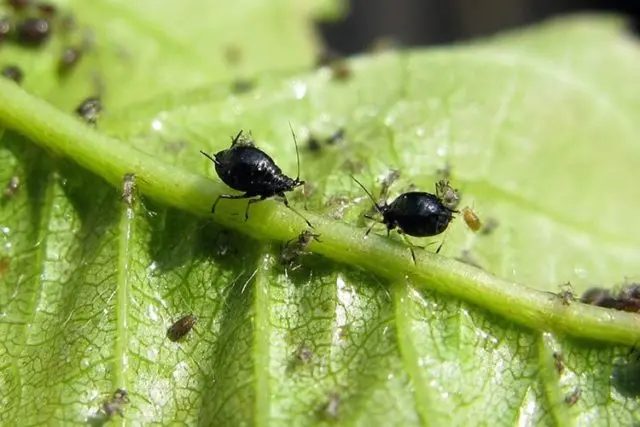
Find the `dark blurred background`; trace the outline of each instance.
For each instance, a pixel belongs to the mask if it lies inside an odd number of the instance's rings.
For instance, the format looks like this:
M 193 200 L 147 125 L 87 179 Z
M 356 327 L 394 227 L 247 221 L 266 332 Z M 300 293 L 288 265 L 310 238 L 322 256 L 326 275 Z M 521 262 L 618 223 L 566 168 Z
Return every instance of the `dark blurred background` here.
M 343 54 L 350 54 L 367 50 L 377 39 L 388 38 L 406 46 L 442 44 L 495 33 L 502 30 L 536 22 L 552 16 L 571 12 L 588 11 L 599 11 L 616 12 L 628 15 L 636 21 L 640 16 L 640 0 L 616 0 L 612 1 L 582 0 L 343 0 L 350 3 L 349 13 L 342 22 L 319 23 L 319 27 L 329 47 Z

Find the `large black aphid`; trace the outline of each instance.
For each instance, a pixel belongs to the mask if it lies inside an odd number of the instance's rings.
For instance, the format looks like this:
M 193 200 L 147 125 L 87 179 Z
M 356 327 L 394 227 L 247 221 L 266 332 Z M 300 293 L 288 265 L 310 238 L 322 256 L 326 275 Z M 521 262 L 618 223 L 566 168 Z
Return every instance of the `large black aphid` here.
M 366 215 L 367 218 L 386 225 L 388 234 L 396 228 L 399 234 L 420 237 L 434 236 L 444 232 L 453 218 L 453 214 L 459 212 L 446 206 L 439 197 L 431 193 L 414 191 L 401 194 L 390 203 L 376 201 L 371 193 L 352 175 L 353 180 L 362 188 L 372 201 L 377 212 L 382 215 L 382 220 Z M 415 262 L 414 246 L 408 241 L 412 257 Z M 364 234 L 368 235 L 376 223 L 373 223 Z
M 222 181 L 232 189 L 244 192 L 244 194 L 238 195 L 222 194 L 218 196 L 211 208 L 212 215 L 220 199 L 250 199 L 247 204 L 245 212 L 245 221 L 249 216 L 249 211 L 251 204 L 259 202 L 271 197 L 277 196 L 281 198 L 286 206 L 303 219 L 311 227 L 311 223 L 298 212 L 290 206 L 285 193 L 305 184 L 305 181 L 299 179 L 300 165 L 298 147 L 295 135 L 292 128 L 291 130 L 296 149 L 297 163 L 297 178 L 291 178 L 284 174 L 271 157 L 255 146 L 251 140 L 242 137 L 242 130 L 234 137 L 230 148 L 220 151 L 212 156 L 202 151 L 200 152 L 214 163 L 216 172 Z

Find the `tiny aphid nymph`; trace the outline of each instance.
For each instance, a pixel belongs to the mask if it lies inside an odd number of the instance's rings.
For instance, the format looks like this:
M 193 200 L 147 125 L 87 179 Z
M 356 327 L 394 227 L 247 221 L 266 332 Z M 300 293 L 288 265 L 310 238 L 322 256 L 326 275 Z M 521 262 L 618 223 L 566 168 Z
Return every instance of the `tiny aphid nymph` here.
M 300 167 L 298 147 L 295 135 L 292 128 L 291 130 L 296 150 L 297 166 L 298 172 L 296 178 L 291 178 L 283 173 L 270 156 L 255 146 L 251 140 L 242 138 L 242 130 L 232 139 L 232 143 L 230 148 L 219 151 L 212 156 L 201 150 L 201 154 L 206 157 L 214 163 L 216 172 L 222 181 L 231 188 L 245 193 L 240 195 L 220 194 L 214 202 L 210 212 L 214 215 L 216 206 L 221 199 L 249 199 L 245 211 L 245 222 L 249 217 L 249 210 L 251 205 L 275 196 L 282 199 L 286 207 L 303 219 L 309 226 L 313 228 L 310 222 L 297 211 L 290 206 L 285 193 L 292 191 L 297 187 L 304 185 L 305 181 L 299 179 Z
M 449 183 L 448 179 L 442 179 L 436 182 L 436 194 L 441 200 L 443 204 L 447 207 L 451 209 L 456 209 L 459 204 L 460 200 L 460 195 L 457 189 L 454 189 Z
M 167 331 L 167 337 L 170 341 L 175 342 L 180 340 L 184 338 L 194 327 L 197 322 L 197 318 L 192 314 L 189 314 L 179 319 L 170 326 Z
M 113 394 L 110 399 L 104 401 L 101 408 L 104 416 L 107 420 L 111 419 L 115 413 L 123 417 L 123 409 L 125 405 L 129 403 L 128 393 L 123 389 L 117 389 Z
M 286 266 L 291 266 L 297 258 L 306 253 L 305 249 L 308 247 L 312 240 L 320 242 L 319 235 L 314 233 L 309 230 L 305 230 L 295 238 L 287 241 L 281 251 L 281 263 Z
M 92 96 L 85 99 L 76 109 L 76 113 L 88 123 L 95 125 L 96 122 L 102 110 L 102 105 L 101 101 L 99 97 Z
M 469 207 L 465 207 L 462 211 L 464 220 L 469 229 L 475 232 L 479 231 L 482 227 L 482 223 L 480 219 L 476 213 Z
M 3 191 L 3 194 L 4 198 L 8 199 L 14 196 L 18 191 L 20 187 L 20 181 L 19 177 L 14 175 L 10 179 Z

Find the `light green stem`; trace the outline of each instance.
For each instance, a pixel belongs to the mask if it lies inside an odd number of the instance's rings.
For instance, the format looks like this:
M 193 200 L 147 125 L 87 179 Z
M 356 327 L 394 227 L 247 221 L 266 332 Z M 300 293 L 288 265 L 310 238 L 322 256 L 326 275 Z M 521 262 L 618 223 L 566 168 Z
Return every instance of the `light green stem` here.
M 310 245 L 310 250 L 337 261 L 361 267 L 395 282 L 404 281 L 420 288 L 433 290 L 456 297 L 500 315 L 523 326 L 542 331 L 554 331 L 582 338 L 632 345 L 640 340 L 640 316 L 633 314 L 598 308 L 574 302 L 568 305 L 551 293 L 539 291 L 523 285 L 507 282 L 468 265 L 424 251 L 418 255 L 417 266 L 413 264 L 406 248 L 382 236 L 372 236 L 363 240 L 363 230 L 350 225 L 311 214 L 305 213 L 321 236 L 322 243 L 315 242 Z M 79 120 L 58 110 L 44 101 L 30 95 L 10 81 L 0 80 L 0 121 L 4 126 L 30 138 L 36 143 L 61 155 L 69 157 L 114 185 L 120 187 L 124 173 L 134 172 L 137 176 L 139 188 L 144 194 L 168 205 L 203 216 L 208 215 L 212 201 L 227 188 L 217 181 L 162 162 L 129 146 L 124 142 L 105 136 Z M 267 202 L 253 206 L 251 219 L 245 223 L 243 216 L 234 215 L 222 203 L 214 218 L 216 222 L 260 239 L 287 240 L 298 234 L 305 226 L 301 219 L 278 202 Z

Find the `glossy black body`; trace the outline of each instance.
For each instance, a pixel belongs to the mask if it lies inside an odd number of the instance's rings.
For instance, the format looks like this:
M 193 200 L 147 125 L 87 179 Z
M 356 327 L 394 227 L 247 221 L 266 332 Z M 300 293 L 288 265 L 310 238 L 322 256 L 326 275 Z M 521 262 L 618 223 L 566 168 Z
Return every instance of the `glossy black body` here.
M 266 198 L 277 195 L 284 196 L 284 192 L 292 190 L 304 182 L 286 176 L 269 155 L 252 145 L 235 143 L 231 148 L 215 153 L 215 168 L 218 175 L 225 184 L 236 190 L 245 192 L 245 196 L 250 197 L 259 196 Z
M 39 46 L 48 40 L 51 34 L 51 25 L 46 19 L 40 18 L 28 18 L 16 25 L 16 36 L 19 43 L 26 46 Z
M 309 221 L 289 206 L 285 193 L 306 183 L 298 178 L 291 178 L 284 174 L 271 157 L 257 147 L 249 140 L 240 140 L 243 131 L 240 131 L 233 140 L 230 148 L 215 153 L 213 157 L 202 151 L 203 155 L 214 162 L 216 172 L 222 181 L 234 190 L 245 192 L 241 195 L 233 195 L 225 194 L 219 195 L 210 210 L 214 214 L 217 203 L 222 199 L 250 199 L 245 210 L 245 220 L 247 220 L 251 204 L 276 196 L 281 197 L 286 207 L 304 219 L 310 227 L 314 228 Z
M 389 204 L 385 204 L 378 206 L 379 210 L 382 214 L 383 218 L 382 222 L 386 225 L 389 231 L 397 228 L 400 232 L 411 236 L 420 237 L 434 236 L 445 231 L 449 223 L 452 219 L 455 211 L 445 206 L 437 196 L 426 192 L 408 192 L 400 195 Z

